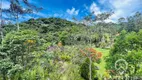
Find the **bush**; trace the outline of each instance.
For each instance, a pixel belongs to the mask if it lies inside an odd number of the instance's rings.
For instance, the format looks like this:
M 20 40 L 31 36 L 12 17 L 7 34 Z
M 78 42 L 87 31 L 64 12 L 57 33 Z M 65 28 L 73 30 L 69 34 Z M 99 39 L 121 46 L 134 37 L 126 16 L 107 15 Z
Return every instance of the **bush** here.
M 82 64 L 80 69 L 81 77 L 85 79 L 85 80 L 89 80 L 89 66 L 90 62 L 89 58 L 86 58 L 83 64 Z M 92 67 L 91 65 L 92 69 L 92 72 L 91 70 L 92 76 L 92 80 L 94 80 L 96 77 L 97 72 L 96 71 L 95 66 L 92 62 Z

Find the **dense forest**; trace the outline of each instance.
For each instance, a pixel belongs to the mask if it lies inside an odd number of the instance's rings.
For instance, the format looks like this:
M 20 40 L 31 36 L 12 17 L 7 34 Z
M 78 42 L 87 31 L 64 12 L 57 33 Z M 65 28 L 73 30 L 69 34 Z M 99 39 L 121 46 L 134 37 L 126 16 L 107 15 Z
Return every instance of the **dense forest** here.
M 108 22 L 108 23 L 104 21 L 109 18 L 113 13 L 111 12 L 105 12 L 93 17 L 92 13 L 85 17 L 81 20 L 77 20 L 74 16 L 72 21 L 64 19 L 54 17 L 46 18 L 32 18 L 26 21 L 18 22 L 18 17 L 14 23 L 10 23 L 1 24 L 0 31 L 1 31 L 0 44 L 0 80 L 118 80 L 116 79 L 123 80 L 142 80 L 142 70 L 142 12 L 137 12 L 132 16 L 125 18 L 120 18 L 117 23 Z M 12 9 L 14 13 L 20 14 L 24 14 L 24 12 L 17 12 L 22 9 L 16 8 L 17 10 Z M 2 10 L 6 13 L 11 14 L 9 10 Z M 16 4 L 12 3 L 10 4 L 15 6 Z M 25 2 L 28 6 L 29 4 Z M 28 1 L 24 0 L 23 1 Z

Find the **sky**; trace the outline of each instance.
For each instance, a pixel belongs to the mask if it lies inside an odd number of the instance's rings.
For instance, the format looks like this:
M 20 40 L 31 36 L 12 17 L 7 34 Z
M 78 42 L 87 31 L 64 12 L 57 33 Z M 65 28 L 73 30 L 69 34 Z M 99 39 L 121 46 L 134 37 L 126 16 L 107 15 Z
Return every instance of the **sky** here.
M 111 15 L 109 19 L 106 20 L 106 22 L 117 22 L 118 19 L 122 17 L 126 18 L 133 15 L 137 12 L 142 12 L 142 0 L 29 0 L 30 3 L 42 8 L 44 9 L 39 12 L 35 14 L 37 15 L 25 15 L 25 18 L 22 20 L 27 20 L 33 17 L 39 18 L 45 17 L 43 18 L 53 17 L 57 17 L 65 19 L 72 21 L 72 17 L 74 16 L 75 17 L 79 20 L 82 20 L 85 15 L 86 17 L 89 13 L 94 12 L 95 12 L 94 15 L 96 15 L 100 14 L 104 12 L 112 11 L 115 13 Z M 8 0 L 3 0 L 3 7 L 1 7 L 5 9 L 9 8 L 9 4 Z M 5 14 L 2 16 L 6 16 Z

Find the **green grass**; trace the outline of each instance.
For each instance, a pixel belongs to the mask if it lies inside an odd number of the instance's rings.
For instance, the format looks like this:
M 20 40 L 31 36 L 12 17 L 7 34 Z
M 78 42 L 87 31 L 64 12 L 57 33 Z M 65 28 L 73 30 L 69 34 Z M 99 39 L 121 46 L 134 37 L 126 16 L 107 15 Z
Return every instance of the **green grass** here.
M 99 51 L 97 52 L 102 52 L 102 56 L 101 61 L 99 64 L 96 64 L 99 68 L 98 72 L 97 70 L 98 74 L 99 77 L 104 75 L 106 70 L 105 67 L 106 63 L 104 59 L 105 57 L 109 55 L 109 49 L 107 49 L 95 48 L 95 50 Z M 65 74 L 62 78 L 62 80 L 67 80 L 67 76 Z
M 106 63 L 104 59 L 105 57 L 109 55 L 109 49 L 108 49 L 94 48 L 98 51 L 101 52 L 102 52 L 102 56 L 101 63 L 97 64 L 96 64 L 99 68 L 98 73 L 100 76 L 104 76 L 102 75 L 104 74 L 106 70 L 105 67 Z

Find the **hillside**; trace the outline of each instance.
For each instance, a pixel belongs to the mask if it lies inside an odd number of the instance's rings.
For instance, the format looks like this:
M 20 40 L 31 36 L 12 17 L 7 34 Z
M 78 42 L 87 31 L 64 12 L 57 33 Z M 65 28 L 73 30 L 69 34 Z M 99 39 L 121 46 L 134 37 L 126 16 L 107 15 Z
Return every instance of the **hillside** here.
M 31 19 L 27 21 L 19 23 L 19 29 L 17 32 L 17 24 L 7 24 L 3 26 L 4 37 L 1 42 L 0 46 L 0 79 L 8 78 L 12 80 L 17 80 L 21 79 L 32 80 L 40 79 L 44 80 L 48 79 L 55 80 L 89 80 L 89 74 L 93 74 L 91 76 L 92 79 L 99 79 L 101 80 L 105 78 L 110 79 L 112 75 L 115 79 L 121 71 L 118 70 L 113 66 L 117 63 L 115 62 L 123 59 L 121 67 L 125 67 L 124 64 L 129 63 L 129 66 L 135 66 L 135 70 L 137 68 L 137 64 L 135 64 L 135 60 L 136 61 L 140 62 L 141 58 L 141 36 L 142 32 L 141 30 L 137 31 L 133 30 L 134 31 L 126 31 L 128 27 L 124 26 L 126 30 L 120 30 L 124 27 L 120 26 L 123 24 L 107 23 L 96 23 L 92 26 L 83 24 L 79 24 L 59 18 L 41 18 L 37 19 Z M 141 68 L 136 71 L 134 75 L 141 75 Z M 128 69 L 126 73 L 132 75 L 131 69 Z M 130 24 L 129 22 L 124 24 Z M 123 65 L 123 60 L 125 62 Z M 124 68 L 119 68 L 122 69 Z

